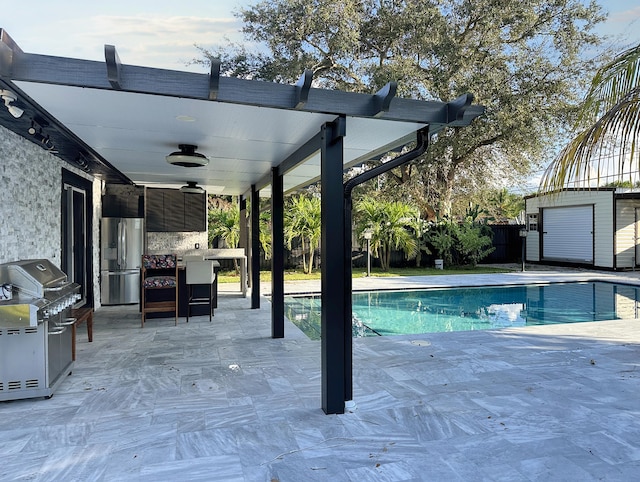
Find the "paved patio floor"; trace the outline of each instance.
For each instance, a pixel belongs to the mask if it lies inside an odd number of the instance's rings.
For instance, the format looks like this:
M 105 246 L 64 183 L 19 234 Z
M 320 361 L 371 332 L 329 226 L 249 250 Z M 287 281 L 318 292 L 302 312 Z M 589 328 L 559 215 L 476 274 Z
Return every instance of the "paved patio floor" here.
M 320 342 L 310 340 L 288 321 L 284 339 L 270 339 L 270 303 L 264 298 L 258 311 L 249 309 L 249 300 L 232 293 L 223 293 L 212 323 L 200 316 L 174 326 L 173 319 L 149 320 L 141 330 L 137 307 L 103 307 L 95 313 L 94 342 L 88 344 L 84 330 L 80 330 L 75 368 L 52 398 L 0 402 L 0 480 L 65 481 L 404 481 L 637 480 L 640 475 L 640 320 L 622 320 L 482 331 L 354 339 L 354 410 L 343 415 L 325 415 L 321 409 Z M 532 272 L 516 274 L 356 280 L 354 288 L 478 284 L 601 277 L 637 282 L 638 276 L 580 272 Z M 296 285 L 299 291 L 314 290 L 314 283 Z

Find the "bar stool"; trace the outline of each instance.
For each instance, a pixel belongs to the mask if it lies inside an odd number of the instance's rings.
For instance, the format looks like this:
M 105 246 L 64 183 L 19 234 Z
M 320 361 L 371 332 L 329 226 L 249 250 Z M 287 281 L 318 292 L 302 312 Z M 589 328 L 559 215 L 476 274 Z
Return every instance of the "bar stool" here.
M 186 265 L 186 282 L 188 289 L 188 301 L 186 321 L 188 323 L 191 312 L 191 307 L 199 305 L 208 305 L 209 309 L 209 320 L 212 321 L 214 300 L 214 282 L 216 276 L 214 272 L 214 262 L 210 260 L 187 260 Z M 193 296 L 193 287 L 200 285 L 208 285 L 208 296 Z
M 144 327 L 147 313 L 166 312 L 175 312 L 175 323 L 177 326 L 178 314 L 178 271 L 177 256 L 173 254 L 159 255 L 143 254 L 141 265 L 141 307 L 142 321 L 141 326 Z M 153 292 L 166 294 L 162 297 L 158 296 L 156 299 L 148 300 L 148 294 Z

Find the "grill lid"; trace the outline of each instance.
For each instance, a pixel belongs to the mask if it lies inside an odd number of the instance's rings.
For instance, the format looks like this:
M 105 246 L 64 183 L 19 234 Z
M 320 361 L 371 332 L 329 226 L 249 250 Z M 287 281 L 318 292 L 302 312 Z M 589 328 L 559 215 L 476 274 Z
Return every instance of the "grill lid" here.
M 46 289 L 53 289 L 58 288 L 66 284 L 67 280 L 67 275 L 47 259 L 31 259 L 7 263 L 0 265 L 0 281 L 11 283 L 20 290 L 35 297 L 42 298 Z

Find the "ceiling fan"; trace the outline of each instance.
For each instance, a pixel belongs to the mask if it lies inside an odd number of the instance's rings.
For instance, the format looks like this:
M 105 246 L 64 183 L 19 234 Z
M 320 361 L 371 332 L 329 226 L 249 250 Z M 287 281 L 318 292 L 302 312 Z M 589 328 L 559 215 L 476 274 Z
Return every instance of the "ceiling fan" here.
M 185 167 L 199 167 L 206 166 L 209 162 L 207 157 L 200 153 L 196 152 L 197 146 L 189 144 L 180 144 L 179 149 L 181 150 L 173 152 L 166 156 L 166 161 L 170 164 Z
M 195 194 L 200 194 L 205 192 L 206 191 L 202 188 L 203 187 L 197 186 L 197 182 L 193 181 L 186 181 L 187 183 L 186 185 L 181 187 L 180 191 L 184 193 Z

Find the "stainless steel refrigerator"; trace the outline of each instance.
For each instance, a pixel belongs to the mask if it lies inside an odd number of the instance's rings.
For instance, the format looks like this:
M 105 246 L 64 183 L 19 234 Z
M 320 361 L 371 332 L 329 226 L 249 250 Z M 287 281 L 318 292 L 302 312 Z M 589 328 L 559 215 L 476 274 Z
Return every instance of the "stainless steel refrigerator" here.
M 101 304 L 106 305 L 131 304 L 140 302 L 140 268 L 143 249 L 144 223 L 143 218 L 102 218 L 101 223 Z

